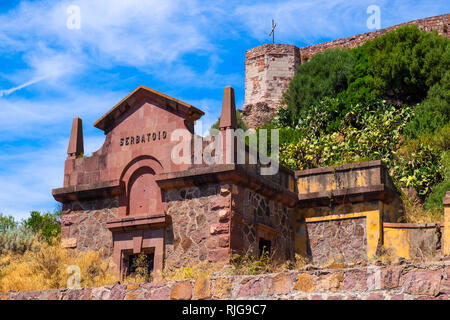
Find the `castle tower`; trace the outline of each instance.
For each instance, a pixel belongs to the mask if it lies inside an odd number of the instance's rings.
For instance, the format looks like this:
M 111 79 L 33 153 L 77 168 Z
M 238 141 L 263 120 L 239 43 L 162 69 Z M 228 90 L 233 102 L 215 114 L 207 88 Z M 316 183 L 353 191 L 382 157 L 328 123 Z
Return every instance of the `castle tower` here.
M 243 119 L 249 128 L 253 128 L 261 125 L 265 123 L 275 115 L 283 93 L 288 87 L 290 81 L 294 75 L 296 67 L 300 62 L 300 52 L 299 48 L 293 45 L 279 44 L 266 44 L 246 51 L 245 70 L 245 101 L 243 109 Z

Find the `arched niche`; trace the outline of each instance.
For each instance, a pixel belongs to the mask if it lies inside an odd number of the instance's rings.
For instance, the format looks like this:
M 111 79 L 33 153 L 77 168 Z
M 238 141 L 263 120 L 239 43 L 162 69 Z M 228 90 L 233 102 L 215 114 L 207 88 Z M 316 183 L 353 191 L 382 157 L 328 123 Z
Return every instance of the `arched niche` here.
M 162 194 L 161 190 L 157 184 L 155 178 L 156 174 L 162 172 L 162 167 L 159 161 L 152 157 L 148 156 L 144 156 L 135 159 L 126 166 L 121 176 L 121 180 L 125 185 L 126 192 L 121 195 L 119 202 L 119 216 L 131 216 L 154 215 L 163 213 Z

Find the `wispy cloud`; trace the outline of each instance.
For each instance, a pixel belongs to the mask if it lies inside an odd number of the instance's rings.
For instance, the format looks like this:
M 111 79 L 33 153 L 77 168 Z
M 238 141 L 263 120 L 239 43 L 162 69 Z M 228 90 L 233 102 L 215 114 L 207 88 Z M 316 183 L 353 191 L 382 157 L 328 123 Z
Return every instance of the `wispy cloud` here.
M 47 76 L 40 76 L 42 77 L 35 78 L 20 85 L 10 89 L 0 90 L 0 97 L 2 97 L 6 95 L 8 95 L 15 92 L 16 91 L 24 88 L 43 80 L 49 77 Z
M 447 13 L 449 8 L 447 1 L 414 1 L 392 0 L 362 0 L 356 1 L 334 0 L 290 0 L 284 1 L 259 2 L 237 6 L 234 11 L 235 17 L 240 20 L 244 28 L 251 36 L 260 40 L 267 39 L 272 17 L 277 22 L 276 35 L 280 43 L 295 43 L 301 45 L 308 45 L 329 39 L 333 39 L 371 31 L 367 27 L 366 23 L 368 16 L 366 10 L 369 5 L 378 5 L 381 10 L 381 26 L 385 27 L 420 18 Z
M 0 51 L 9 51 L 13 45 L 16 50 L 39 53 L 36 49 L 36 40 L 55 50 L 72 54 L 80 64 L 88 65 L 94 62 L 105 67 L 119 65 L 138 67 L 157 75 L 172 64 L 179 65 L 179 59 L 184 54 L 192 52 L 202 54 L 213 52 L 215 47 L 208 37 L 208 28 L 211 22 L 210 18 L 205 19 L 208 8 L 204 10 L 199 2 L 190 0 L 182 1 L 96 0 L 98 1 L 80 0 L 79 1 L 41 2 L 24 2 L 14 11 L 0 16 L 0 23 L 4 40 L 0 46 Z M 81 28 L 72 30 L 65 27 L 68 16 L 66 10 L 69 5 L 80 6 Z M 40 56 L 47 56 L 46 52 L 42 51 Z M 189 69 L 189 65 L 183 65 L 184 69 Z

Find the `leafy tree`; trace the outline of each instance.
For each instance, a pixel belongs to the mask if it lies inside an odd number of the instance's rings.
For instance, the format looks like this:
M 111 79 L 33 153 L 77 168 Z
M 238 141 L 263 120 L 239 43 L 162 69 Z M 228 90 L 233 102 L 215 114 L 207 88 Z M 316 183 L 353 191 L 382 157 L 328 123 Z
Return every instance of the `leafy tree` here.
M 0 214 L 0 232 L 5 232 L 8 230 L 12 230 L 17 228 L 18 224 L 18 222 L 16 222 L 13 216 L 6 216 L 1 213 Z
M 314 55 L 310 61 L 298 66 L 294 77 L 291 81 L 289 87 L 284 94 L 282 104 L 286 106 L 284 113 L 284 117 L 281 117 L 282 125 L 293 125 L 296 119 L 302 114 L 306 112 L 310 106 L 317 102 L 325 96 L 333 96 L 347 88 L 348 77 L 352 72 L 354 68 L 354 58 L 347 49 L 333 49 Z
M 349 78 L 348 89 L 343 94 L 347 103 L 362 103 L 367 102 L 375 97 L 386 99 L 390 103 L 400 105 L 405 103 L 410 104 L 415 104 L 423 100 L 431 87 L 441 81 L 450 66 L 450 42 L 446 37 L 420 30 L 415 25 L 401 27 L 386 34 L 381 37 L 368 41 L 363 45 L 350 51 L 355 59 L 355 67 Z
M 43 213 L 43 214 L 38 211 L 32 211 L 29 218 L 23 222 L 24 226 L 30 229 L 36 233 L 41 233 L 44 238 L 47 242 L 51 242 L 52 239 L 60 234 L 61 228 L 60 221 L 61 223 L 61 211 L 56 211 L 52 213 Z

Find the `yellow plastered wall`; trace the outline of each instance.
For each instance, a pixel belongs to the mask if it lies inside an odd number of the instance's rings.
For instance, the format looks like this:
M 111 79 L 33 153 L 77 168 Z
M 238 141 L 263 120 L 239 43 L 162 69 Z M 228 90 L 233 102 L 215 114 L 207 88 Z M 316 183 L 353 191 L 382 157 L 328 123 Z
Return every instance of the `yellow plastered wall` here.
M 393 252 L 397 257 L 401 257 L 406 259 L 410 259 L 410 252 L 409 233 L 408 229 L 384 227 L 383 231 L 384 243 L 384 248 L 393 250 Z
M 306 257 L 307 255 L 307 231 L 306 226 L 305 219 L 301 217 L 299 217 L 299 218 L 295 220 L 294 228 L 295 232 L 294 244 L 295 248 L 295 252 L 300 255 Z
M 442 238 L 443 246 L 443 255 L 450 255 L 450 204 L 446 204 L 445 206 L 444 204 L 444 226 L 442 234 L 443 240 Z
M 378 209 L 374 211 L 367 212 L 366 216 L 367 250 L 367 255 L 369 259 L 374 258 L 376 254 L 378 246 L 383 239 L 382 236 L 382 222 L 381 213 Z

